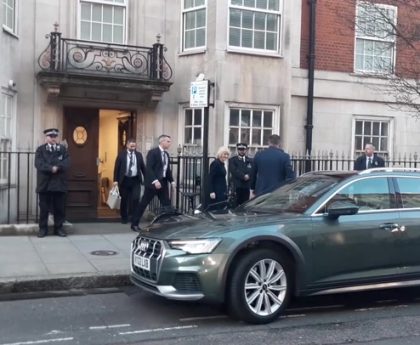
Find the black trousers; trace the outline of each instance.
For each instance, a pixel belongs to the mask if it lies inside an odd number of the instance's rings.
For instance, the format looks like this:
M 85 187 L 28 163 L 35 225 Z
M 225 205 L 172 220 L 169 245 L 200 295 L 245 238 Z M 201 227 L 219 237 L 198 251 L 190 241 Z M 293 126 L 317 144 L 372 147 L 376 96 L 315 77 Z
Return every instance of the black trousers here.
M 236 194 L 235 199 L 235 207 L 240 205 L 249 200 L 250 194 L 250 189 L 248 188 L 236 188 L 235 191 Z
M 65 220 L 65 207 L 66 193 L 62 192 L 47 192 L 43 193 L 39 193 L 39 204 L 40 210 L 39 223 L 39 227 L 40 231 L 48 232 L 48 217 L 49 211 L 52 211 L 54 218 L 54 231 L 61 229 Z
M 162 207 L 170 206 L 171 203 L 169 197 L 169 192 L 168 181 L 166 178 L 158 181 L 161 183 L 162 187 L 161 189 L 157 189 L 153 187 L 145 187 L 144 193 L 140 202 L 137 207 L 133 213 L 131 224 L 133 226 L 138 226 L 139 222 L 143 215 L 146 208 L 151 201 L 156 195 L 158 197 Z
M 129 217 L 133 215 L 135 209 L 139 202 L 140 194 L 140 182 L 138 177 L 125 177 L 123 181 L 121 186 L 119 187 L 121 198 L 120 213 L 122 221 L 127 221 Z

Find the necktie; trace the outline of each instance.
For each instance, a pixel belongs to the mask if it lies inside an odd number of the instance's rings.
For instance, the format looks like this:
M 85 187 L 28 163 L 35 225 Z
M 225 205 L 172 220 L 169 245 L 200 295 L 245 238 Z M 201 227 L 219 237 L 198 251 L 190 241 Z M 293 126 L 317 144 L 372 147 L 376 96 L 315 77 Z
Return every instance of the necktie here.
M 133 154 L 134 153 L 130 152 L 129 163 L 128 169 L 127 176 L 132 176 L 132 171 L 131 169 L 133 165 Z
M 372 160 L 370 157 L 368 160 L 368 169 L 371 168 L 372 168 Z

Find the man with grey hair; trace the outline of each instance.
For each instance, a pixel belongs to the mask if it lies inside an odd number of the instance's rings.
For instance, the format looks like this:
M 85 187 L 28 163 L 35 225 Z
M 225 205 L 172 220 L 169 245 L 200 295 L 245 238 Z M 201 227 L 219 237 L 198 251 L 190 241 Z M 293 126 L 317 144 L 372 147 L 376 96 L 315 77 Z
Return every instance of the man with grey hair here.
M 139 224 L 141 218 L 146 208 L 156 194 L 157 195 L 163 207 L 168 207 L 171 203 L 169 197 L 169 184 L 175 185 L 172 174 L 169 162 L 169 155 L 167 151 L 171 145 L 171 136 L 163 134 L 158 137 L 159 142 L 158 146 L 152 149 L 147 153 L 146 160 L 145 188 L 143 196 L 139 204 L 134 210 L 131 223 L 131 229 L 136 232 L 140 231 Z
M 367 169 L 374 168 L 384 167 L 385 165 L 384 159 L 376 154 L 374 145 L 371 143 L 367 143 L 365 146 L 365 153 L 361 156 L 357 158 L 354 164 L 354 170 L 359 170 L 359 171 Z

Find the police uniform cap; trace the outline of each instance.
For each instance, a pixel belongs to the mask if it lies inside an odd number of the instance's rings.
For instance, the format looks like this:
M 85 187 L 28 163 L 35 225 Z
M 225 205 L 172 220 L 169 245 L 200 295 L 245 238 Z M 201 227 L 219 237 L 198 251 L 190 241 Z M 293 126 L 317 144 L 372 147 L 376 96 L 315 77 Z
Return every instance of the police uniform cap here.
M 50 129 L 46 129 L 43 131 L 46 136 L 58 136 L 59 132 L 60 131 L 56 128 L 48 128 Z
M 236 149 L 247 149 L 248 147 L 249 146 L 245 143 L 237 143 L 236 147 L 238 148 Z

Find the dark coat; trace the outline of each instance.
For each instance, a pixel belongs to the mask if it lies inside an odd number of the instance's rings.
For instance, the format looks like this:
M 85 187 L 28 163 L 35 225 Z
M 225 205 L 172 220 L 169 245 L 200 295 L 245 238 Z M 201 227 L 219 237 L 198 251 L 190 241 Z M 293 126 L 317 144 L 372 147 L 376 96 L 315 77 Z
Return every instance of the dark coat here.
M 209 175 L 209 193 L 216 193 L 216 199 L 209 199 L 209 202 L 212 203 L 220 202 L 226 200 L 227 200 L 227 191 L 228 191 L 226 179 L 226 170 L 225 165 L 220 159 L 216 159 L 210 164 Z
M 366 168 L 366 159 L 367 159 L 365 154 L 363 154 L 363 155 L 357 158 L 354 164 L 354 170 L 365 170 Z M 372 168 L 376 168 L 383 167 L 385 166 L 385 162 L 383 158 L 375 154 L 374 153 L 372 160 Z
M 290 159 L 290 156 L 282 150 L 273 146 L 271 146 L 257 153 L 254 158 L 254 164 L 252 176 L 251 187 L 257 196 L 266 193 L 271 192 L 291 180 L 295 178 Z
M 122 185 L 124 179 L 126 175 L 127 169 L 127 150 L 123 150 L 117 157 L 115 162 L 114 171 L 114 181 L 117 181 L 119 185 Z M 136 176 L 141 184 L 143 181 L 143 176 L 145 175 L 146 171 L 145 165 L 142 154 L 139 152 L 135 151 L 137 170 L 138 174 Z
M 37 148 L 35 156 L 35 166 L 37 170 L 37 186 L 36 191 L 37 193 L 56 192 L 67 192 L 68 186 L 66 173 L 70 165 L 70 161 L 67 149 L 62 145 L 56 143 L 57 151 L 51 151 L 47 143 Z M 59 170 L 55 173 L 52 172 L 52 167 L 57 166 Z
M 251 184 L 252 168 L 253 163 L 253 159 L 245 156 L 245 162 L 241 156 L 234 156 L 229 159 L 229 171 L 233 188 L 238 188 L 249 189 Z M 245 180 L 244 177 L 247 173 L 251 179 Z
M 146 168 L 145 183 L 145 187 L 150 188 L 154 188 L 152 182 L 157 180 L 162 181 L 165 177 L 169 182 L 173 182 L 173 178 L 172 173 L 169 162 L 170 158 L 169 154 L 165 151 L 167 157 L 168 165 L 166 172 L 166 176 L 163 175 L 163 165 L 161 151 L 159 147 L 151 149 L 147 154 L 146 159 Z

